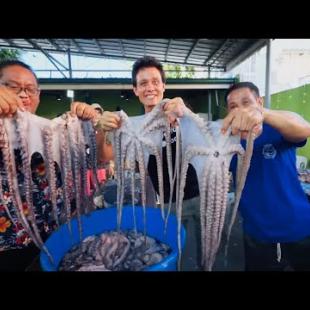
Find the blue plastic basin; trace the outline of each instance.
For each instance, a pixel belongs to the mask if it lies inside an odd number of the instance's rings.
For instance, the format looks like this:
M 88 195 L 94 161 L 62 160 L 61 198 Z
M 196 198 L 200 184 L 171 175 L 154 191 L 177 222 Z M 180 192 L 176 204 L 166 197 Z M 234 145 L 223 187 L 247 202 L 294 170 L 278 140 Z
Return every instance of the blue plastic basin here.
M 168 222 L 166 235 L 164 235 L 164 223 L 162 219 L 160 209 L 152 207 L 146 207 L 146 234 L 166 244 L 171 247 L 172 251 L 168 256 L 159 263 L 145 268 L 144 271 L 173 271 L 177 270 L 178 247 L 177 246 L 177 220 L 174 215 L 170 215 Z M 52 265 L 45 252 L 41 250 L 40 257 L 40 261 L 43 271 L 57 271 L 59 264 L 63 257 L 72 247 L 80 242 L 77 222 L 76 218 L 71 220 L 72 230 L 72 237 L 69 231 L 68 226 L 65 224 L 59 227 L 47 240 L 45 244 L 53 258 L 55 265 Z M 83 239 L 88 236 L 102 233 L 106 231 L 116 230 L 117 224 L 117 211 L 115 207 L 102 209 L 93 212 L 89 215 L 82 215 L 83 235 Z M 123 230 L 133 229 L 134 225 L 133 218 L 133 207 L 124 205 L 123 210 L 121 228 Z M 143 208 L 136 205 L 135 210 L 137 230 L 142 233 L 144 229 L 143 218 Z M 181 228 L 181 243 L 183 248 L 185 244 L 185 230 L 183 226 Z

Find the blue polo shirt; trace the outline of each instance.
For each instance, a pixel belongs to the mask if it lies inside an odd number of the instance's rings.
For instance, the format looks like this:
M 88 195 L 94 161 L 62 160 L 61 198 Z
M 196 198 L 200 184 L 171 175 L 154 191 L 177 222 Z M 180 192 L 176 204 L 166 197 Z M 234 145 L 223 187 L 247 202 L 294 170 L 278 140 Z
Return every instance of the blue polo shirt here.
M 265 242 L 291 242 L 300 240 L 310 235 L 310 204 L 299 182 L 296 166 L 296 147 L 300 147 L 305 145 L 306 141 L 296 144 L 286 141 L 281 134 L 269 125 L 263 124 L 263 133 L 254 141 L 254 149 L 249 171 L 247 177 L 246 182 L 239 205 L 239 209 L 243 218 L 244 232 L 257 240 Z M 234 179 L 236 170 L 236 157 L 235 155 L 231 163 Z M 245 141 L 241 141 L 244 148 L 245 146 Z

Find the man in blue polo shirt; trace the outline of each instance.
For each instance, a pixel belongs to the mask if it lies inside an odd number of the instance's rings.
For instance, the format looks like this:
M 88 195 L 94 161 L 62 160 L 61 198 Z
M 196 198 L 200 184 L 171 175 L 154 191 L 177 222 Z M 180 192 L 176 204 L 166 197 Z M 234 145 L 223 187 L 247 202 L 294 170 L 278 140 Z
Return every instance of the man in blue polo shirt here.
M 304 146 L 310 134 L 310 124 L 297 114 L 291 112 L 270 110 L 263 107 L 263 101 L 259 94 L 259 89 L 251 82 L 242 82 L 234 85 L 229 89 L 226 95 L 227 108 L 229 113 L 223 122 L 223 133 L 231 125 L 233 134 L 241 134 L 242 138 L 245 138 L 249 130 L 253 130 L 257 136 L 254 143 L 254 149 L 249 170 L 239 206 L 244 226 L 245 270 L 310 270 L 310 205 L 298 179 L 296 164 L 296 148 Z M 234 176 L 236 171 L 236 158 L 233 158 L 231 166 Z M 245 140 L 242 140 L 243 146 L 245 146 Z

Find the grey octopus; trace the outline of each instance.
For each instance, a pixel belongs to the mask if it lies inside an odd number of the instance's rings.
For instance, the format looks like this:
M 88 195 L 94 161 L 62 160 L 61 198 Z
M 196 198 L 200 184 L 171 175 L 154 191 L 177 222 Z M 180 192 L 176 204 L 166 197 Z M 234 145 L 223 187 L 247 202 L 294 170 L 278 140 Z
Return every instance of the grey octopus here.
M 238 156 L 237 182 L 235 200 L 227 234 L 227 245 L 248 171 L 253 150 L 253 143 L 255 136 L 250 132 L 248 136 L 246 150 L 240 145 L 240 136 L 232 136 L 230 129 L 225 135 L 220 132 L 222 120 L 208 122 L 186 108 L 183 118 L 178 119 L 176 154 L 176 163 L 173 169 L 170 144 L 167 140 L 167 155 L 170 189 L 170 194 L 168 211 L 165 215 L 164 207 L 162 167 L 162 138 L 164 133 L 170 133 L 170 128 L 163 110 L 163 106 L 169 99 L 164 99 L 150 112 L 142 116 L 128 117 L 124 111 L 119 112 L 121 119 L 121 126 L 113 132 L 113 147 L 116 155 L 118 188 L 117 197 L 118 219 L 118 226 L 121 221 L 124 177 L 125 169 L 129 169 L 134 175 L 135 162 L 138 162 L 141 180 L 142 204 L 145 209 L 145 180 L 148 158 L 150 154 L 155 154 L 158 174 L 160 200 L 162 216 L 166 226 L 171 206 L 172 192 L 175 181 L 177 190 L 176 203 L 178 226 L 179 268 L 180 270 L 181 248 L 180 232 L 181 226 L 182 206 L 187 169 L 189 162 L 193 165 L 197 174 L 200 192 L 200 211 L 202 259 L 201 263 L 205 270 L 211 271 L 214 263 L 221 239 L 227 207 L 227 197 L 229 186 L 229 166 L 234 153 Z M 170 134 L 165 135 L 169 138 Z
M 82 240 L 82 231 L 81 214 L 91 212 L 96 206 L 90 201 L 86 191 L 87 170 L 86 159 L 86 145 L 90 147 L 92 169 L 96 171 L 96 145 L 94 128 L 90 121 L 82 121 L 68 113 L 51 120 L 40 117 L 28 112 L 17 111 L 16 115 L 12 118 L 0 118 L 0 131 L 3 136 L 3 147 L 1 148 L 6 176 L 13 203 L 18 219 L 35 244 L 46 253 L 52 263 L 53 258 L 44 244 L 35 220 L 35 213 L 32 198 L 32 192 L 33 184 L 31 175 L 31 155 L 36 152 L 41 153 L 47 168 L 47 176 L 50 188 L 50 197 L 53 208 L 52 215 L 58 227 L 62 223 L 67 222 L 71 233 L 70 220 L 74 215 L 71 209 L 71 200 L 75 197 L 76 205 L 75 213 L 78 221 L 80 240 Z M 26 201 L 29 208 L 29 215 L 25 216 L 22 207 L 21 196 L 17 182 L 14 152 L 16 148 L 21 148 L 22 160 L 22 168 Z M 63 210 L 58 210 L 56 202 L 57 198 L 56 184 L 55 163 L 60 167 L 63 184 L 62 191 L 64 206 Z M 0 191 L 0 198 L 3 202 L 2 185 Z M 6 207 L 7 215 L 12 219 L 10 212 Z M 98 183 L 94 187 L 99 190 Z

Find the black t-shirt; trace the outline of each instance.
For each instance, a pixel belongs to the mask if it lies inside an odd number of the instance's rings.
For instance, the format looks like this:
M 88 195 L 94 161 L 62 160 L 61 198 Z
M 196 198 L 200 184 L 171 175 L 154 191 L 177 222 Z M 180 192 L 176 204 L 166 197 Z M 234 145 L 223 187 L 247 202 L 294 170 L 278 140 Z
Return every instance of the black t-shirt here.
M 188 167 L 187 175 L 184 192 L 184 199 L 186 200 L 194 197 L 199 196 L 199 188 L 196 171 L 190 163 Z M 165 203 L 169 202 L 170 190 L 169 178 L 167 161 L 166 152 L 166 140 L 164 135 L 163 139 L 162 150 L 163 151 L 162 156 L 163 173 L 164 189 L 164 199 Z M 148 172 L 155 190 L 158 195 L 159 193 L 158 179 L 157 172 L 156 159 L 154 155 L 150 155 L 148 165 Z M 172 161 L 173 171 L 174 171 L 176 152 L 176 132 L 175 128 L 171 128 L 171 143 Z M 174 188 L 173 199 L 174 203 L 176 198 L 176 193 Z M 176 187 L 176 180 L 175 185 Z

